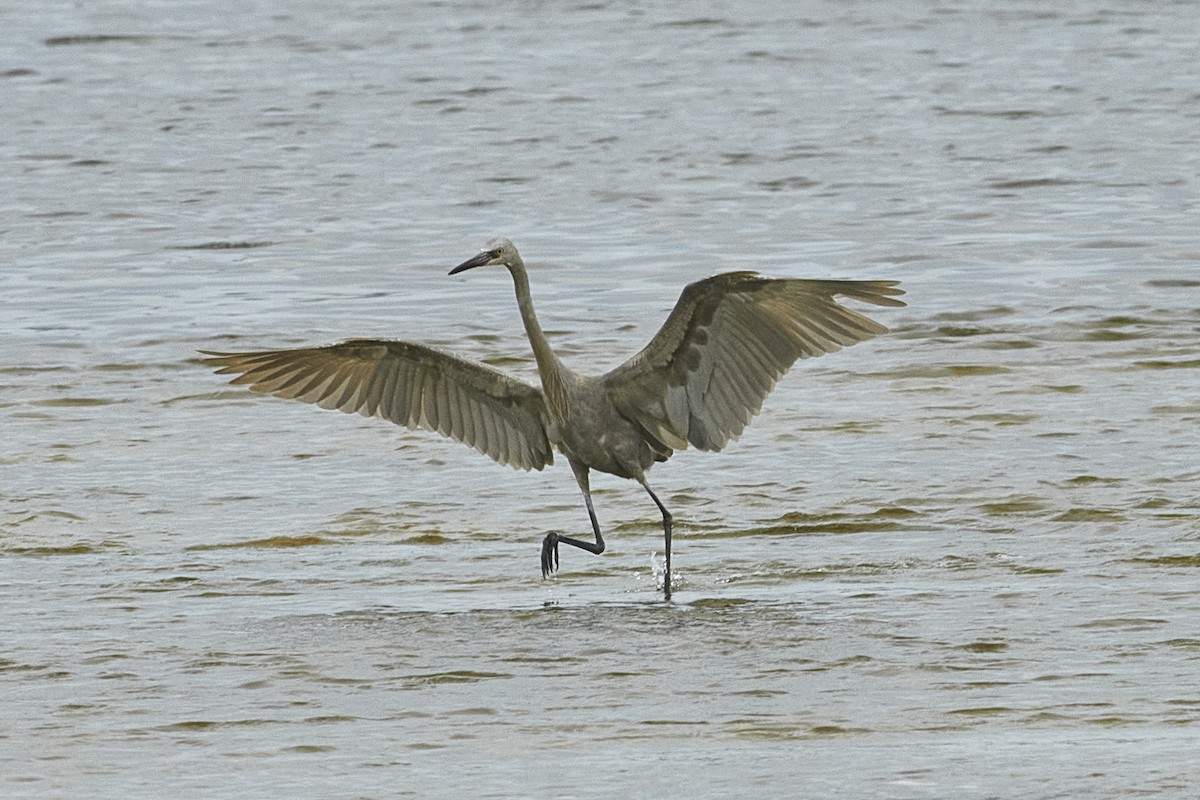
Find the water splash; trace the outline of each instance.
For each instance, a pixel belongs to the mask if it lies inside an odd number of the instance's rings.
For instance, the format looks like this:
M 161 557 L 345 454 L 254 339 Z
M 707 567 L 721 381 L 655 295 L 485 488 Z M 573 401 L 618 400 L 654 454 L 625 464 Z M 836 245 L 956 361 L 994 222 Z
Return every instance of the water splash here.
M 651 575 L 653 579 L 655 590 L 660 592 L 664 590 L 666 567 L 665 557 L 661 557 L 659 551 L 655 550 L 650 553 L 649 559 L 650 563 Z M 671 591 L 674 592 L 682 586 L 684 581 L 678 568 L 673 568 L 671 578 Z

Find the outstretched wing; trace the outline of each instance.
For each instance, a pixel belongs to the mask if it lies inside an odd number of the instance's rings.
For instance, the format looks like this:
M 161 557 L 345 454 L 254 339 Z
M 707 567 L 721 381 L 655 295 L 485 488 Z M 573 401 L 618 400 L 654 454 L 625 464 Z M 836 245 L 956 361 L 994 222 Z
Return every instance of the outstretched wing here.
M 433 430 L 472 447 L 501 463 L 517 468 L 540 470 L 554 460 L 544 426 L 544 402 L 541 390 L 484 365 L 461 359 L 435 349 L 403 341 L 352 340 L 321 347 L 242 353 L 219 353 L 204 351 L 206 363 L 220 368 L 217 374 L 238 374 L 230 383 L 247 385 L 254 391 L 316 404 L 324 408 L 381 417 L 406 427 Z
M 702 450 L 719 450 L 742 433 L 774 385 L 798 358 L 819 356 L 884 333 L 887 328 L 835 302 L 836 295 L 882 306 L 904 306 L 895 296 L 903 294 L 894 281 L 835 281 L 761 278 L 752 272 L 729 272 L 687 285 L 666 323 L 642 351 L 604 377 L 610 399 L 625 417 L 639 426 L 650 439 L 662 446 L 660 456 L 690 444 Z

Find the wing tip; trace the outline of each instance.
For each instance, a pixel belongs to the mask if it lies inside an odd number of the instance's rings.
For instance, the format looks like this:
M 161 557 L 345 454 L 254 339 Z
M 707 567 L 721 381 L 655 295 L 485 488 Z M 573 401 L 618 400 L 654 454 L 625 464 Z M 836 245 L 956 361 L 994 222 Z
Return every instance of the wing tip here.
M 876 303 L 880 305 L 892 307 L 906 307 L 908 303 L 895 298 L 906 294 L 906 290 L 898 288 L 901 281 L 895 280 L 889 280 L 876 282 L 877 286 L 876 297 Z
M 835 294 L 879 306 L 892 307 L 906 307 L 907 303 L 895 298 L 906 294 L 905 290 L 898 288 L 900 281 L 896 280 L 872 280 L 870 281 L 851 281 L 845 290 L 835 291 Z

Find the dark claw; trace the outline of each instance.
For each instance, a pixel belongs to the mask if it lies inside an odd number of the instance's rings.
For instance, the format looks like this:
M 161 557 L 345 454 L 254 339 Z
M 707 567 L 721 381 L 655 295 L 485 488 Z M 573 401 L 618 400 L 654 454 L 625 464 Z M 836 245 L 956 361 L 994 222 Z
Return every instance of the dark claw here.
M 551 532 L 543 539 L 541 554 L 541 567 L 543 578 L 547 578 L 551 573 L 558 569 L 559 563 L 558 548 L 559 538 L 559 534 Z

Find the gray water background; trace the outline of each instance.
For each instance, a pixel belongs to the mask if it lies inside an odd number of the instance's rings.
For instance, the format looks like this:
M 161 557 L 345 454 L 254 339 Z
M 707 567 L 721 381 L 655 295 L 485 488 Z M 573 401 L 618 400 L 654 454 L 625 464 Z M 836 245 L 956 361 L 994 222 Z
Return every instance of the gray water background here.
M 6 797 L 1194 797 L 1200 780 L 1200 376 L 1200 6 L 1193 2 L 601 3 L 52 2 L 5 7 L 0 33 L 0 792 Z M 792 370 L 741 440 L 721 454 L 681 453 L 650 476 L 677 518 L 675 599 L 662 603 L 659 515 L 638 487 L 599 475 L 592 481 L 609 553 L 564 552 L 561 574 L 543 582 L 536 556 L 545 531 L 587 532 L 586 514 L 567 468 L 517 474 L 439 436 L 251 395 L 208 373 L 194 350 L 300 346 L 358 336 L 412 338 L 535 377 L 504 273 L 444 274 L 496 233 L 514 238 L 531 267 L 536 303 L 554 345 L 574 368 L 601 372 L 642 347 L 690 280 L 733 268 L 778 276 L 901 279 L 909 307 L 869 310 L 892 334 Z

